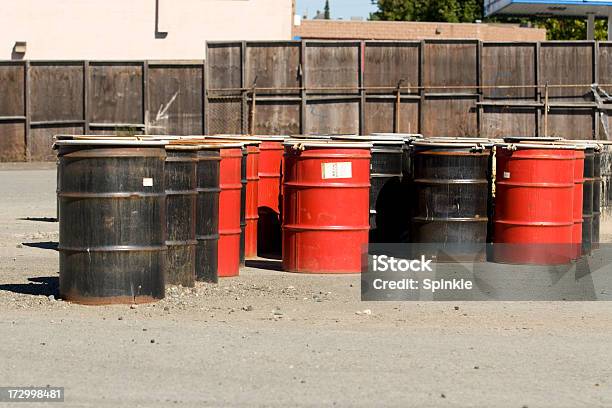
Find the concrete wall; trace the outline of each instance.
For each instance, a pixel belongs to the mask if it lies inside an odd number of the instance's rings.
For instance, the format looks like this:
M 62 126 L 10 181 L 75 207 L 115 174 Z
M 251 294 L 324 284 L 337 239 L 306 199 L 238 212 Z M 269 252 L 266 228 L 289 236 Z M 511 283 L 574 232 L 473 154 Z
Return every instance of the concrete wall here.
M 366 21 L 311 20 L 302 20 L 300 25 L 295 25 L 293 29 L 293 36 L 305 39 L 349 39 L 372 40 L 404 40 L 441 39 L 477 39 L 485 41 L 546 41 L 546 30 L 537 28 L 524 28 L 517 25 L 505 24 L 432 23 L 426 22 L 400 22 Z
M 203 59 L 205 55 L 205 42 L 219 40 L 289 40 L 291 36 L 293 8 L 293 0 L 16 0 L 0 0 L 0 59 Z M 15 41 L 27 41 L 26 54 L 14 54 Z

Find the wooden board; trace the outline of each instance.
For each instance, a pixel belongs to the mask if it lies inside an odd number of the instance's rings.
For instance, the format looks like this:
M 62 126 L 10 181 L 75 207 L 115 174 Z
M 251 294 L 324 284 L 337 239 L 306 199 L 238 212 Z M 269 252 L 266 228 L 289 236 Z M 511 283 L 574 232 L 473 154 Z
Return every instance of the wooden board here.
M 309 101 L 306 107 L 306 133 L 313 134 L 355 134 L 359 133 L 359 101 L 328 101 Z
M 25 153 L 26 149 L 25 132 L 25 125 L 23 121 L 12 121 L 8 122 L 0 122 L 0 162 L 26 161 L 26 157 Z
M 144 123 L 143 110 L 143 76 L 142 63 L 118 63 L 114 64 L 100 63 L 90 63 L 89 79 L 90 87 L 88 95 L 89 111 L 89 121 L 95 123 L 119 123 L 140 124 Z
M 260 101 L 256 103 L 255 130 L 255 134 L 283 135 L 300 134 L 300 103 L 291 101 L 280 101 L 267 102 Z
M 317 42 L 312 42 L 308 41 L 305 47 L 305 86 L 308 88 L 335 88 L 335 91 L 327 90 L 321 92 L 346 93 L 355 93 L 359 84 L 359 74 L 360 66 L 359 62 L 360 48 L 359 43 Z M 350 89 L 337 89 L 339 88 L 352 88 Z
M 83 126 L 35 126 L 30 129 L 30 143 L 29 147 L 30 157 L 32 161 L 56 161 L 56 152 L 52 150 L 53 138 L 55 135 L 62 134 L 83 134 L 84 130 Z
M 0 63 L 0 116 L 21 116 L 25 115 L 25 71 L 24 64 L 20 63 L 6 62 Z
M 30 105 L 31 113 L 30 120 L 34 122 L 43 121 L 84 120 L 83 105 L 83 63 L 38 63 L 33 62 L 30 67 Z
M 367 87 L 396 87 L 401 79 L 402 81 L 402 86 L 419 86 L 420 58 L 420 42 L 366 42 L 364 53 L 364 85 Z M 418 89 L 415 88 L 411 93 L 418 93 Z M 382 91 L 370 90 L 367 92 L 380 92 Z
M 422 105 L 423 113 L 423 122 L 421 132 L 424 136 L 429 137 L 447 136 L 452 137 L 473 137 L 478 135 L 477 116 L 475 107 L 476 97 L 426 97 Z
M 245 74 L 245 87 L 252 87 L 255 82 L 258 88 L 293 88 L 295 89 L 286 89 L 278 91 L 260 90 L 256 91 L 259 93 L 299 94 L 300 90 L 298 89 L 301 85 L 301 73 L 300 64 L 301 48 L 299 42 L 258 42 L 256 43 L 247 43 L 246 47 Z
M 396 103 L 395 100 L 367 99 L 365 107 L 365 126 L 364 130 L 365 134 L 370 134 L 376 132 L 394 132 Z M 419 127 L 419 104 L 417 100 L 402 100 L 400 107 L 400 122 L 399 131 L 405 133 L 418 133 Z
M 548 116 L 548 136 L 553 136 L 562 137 L 570 139 L 589 140 L 594 139 L 594 109 L 551 109 Z M 541 132 L 543 136 L 543 129 Z
M 540 75 L 540 84 L 559 85 L 573 85 L 590 84 L 594 82 L 594 42 L 541 42 L 539 63 Z M 593 100 L 589 85 L 583 87 L 558 88 L 550 87 L 549 92 L 549 99 L 555 100 L 584 101 Z M 541 90 L 543 98 L 545 90 Z
M 519 135 L 524 136 L 533 137 L 537 136 L 537 128 L 536 124 L 537 116 L 537 112 L 535 108 L 516 107 L 487 106 L 483 108 L 482 117 L 482 131 L 481 136 L 487 138 L 500 138 Z
M 424 46 L 424 56 L 423 79 L 424 85 L 429 86 L 446 87 L 460 87 L 458 88 L 454 88 L 430 90 L 425 91 L 434 93 L 445 92 L 467 92 L 476 93 L 476 89 L 472 88 L 459 88 L 462 86 L 474 86 L 478 85 L 478 63 L 477 59 L 478 47 L 478 42 L 471 40 L 427 40 Z
M 206 67 L 207 71 L 207 89 L 230 88 L 240 88 L 242 85 L 242 58 L 241 43 L 207 43 Z
M 191 135 L 203 133 L 203 123 L 202 66 L 183 66 L 158 65 L 149 67 L 148 73 L 149 89 L 149 98 L 148 103 L 149 119 L 147 124 L 148 132 L 153 133 L 173 135 Z
M 483 43 L 481 59 L 482 82 L 483 88 L 483 97 L 491 99 L 520 100 L 534 100 L 537 96 L 537 90 L 534 85 L 537 85 L 536 52 L 538 46 L 534 43 L 530 44 L 514 43 Z M 528 88 L 515 88 L 497 89 L 485 88 L 489 86 L 526 86 L 527 84 L 534 87 Z

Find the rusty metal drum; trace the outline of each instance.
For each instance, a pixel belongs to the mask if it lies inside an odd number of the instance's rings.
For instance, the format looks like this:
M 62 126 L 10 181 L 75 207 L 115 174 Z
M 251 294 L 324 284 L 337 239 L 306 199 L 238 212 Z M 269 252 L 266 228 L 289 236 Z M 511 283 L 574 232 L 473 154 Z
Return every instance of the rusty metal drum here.
M 212 144 L 200 142 L 196 142 L 198 147 L 197 164 L 197 193 L 196 216 L 195 220 L 197 245 L 196 254 L 196 280 L 208 282 L 218 282 L 218 266 L 219 224 L 220 176 L 221 146 L 217 144 Z
M 593 171 L 594 175 L 593 182 L 593 213 L 592 246 L 593 249 L 599 249 L 600 231 L 600 227 L 602 208 L 603 181 L 602 176 L 602 167 L 603 145 L 597 144 L 594 149 L 593 166 Z
M 285 142 L 283 194 L 283 221 L 282 225 L 283 243 L 282 254 L 283 268 L 288 271 L 306 273 L 360 273 L 362 253 L 368 242 L 369 223 L 370 151 L 371 145 L 366 143 L 348 143 L 301 140 Z
M 585 149 L 586 148 L 578 146 L 574 152 L 575 157 L 574 172 L 574 190 L 573 213 L 574 221 L 572 235 L 573 233 L 573 259 L 579 259 L 582 253 L 582 242 L 583 234 L 582 230 L 583 226 L 583 207 L 584 185 L 584 171 Z
M 552 265 L 569 263 L 574 256 L 572 249 L 573 240 L 574 216 L 573 206 L 575 190 L 575 146 L 569 145 L 531 143 L 504 144 L 497 145 L 496 168 L 496 203 L 495 207 L 493 261 L 502 263 L 521 264 L 537 264 Z
M 86 140 L 60 140 L 54 145 L 58 152 L 60 171 L 59 209 L 60 215 L 60 296 L 67 301 L 85 304 L 144 303 L 162 299 L 165 292 L 166 238 L 166 200 L 164 171 L 166 155 L 165 142 L 156 141 Z
M 166 195 L 167 255 L 166 283 L 188 287 L 193 287 L 195 283 L 196 251 L 196 225 L 197 179 L 198 146 L 183 146 L 170 143 L 166 147 L 165 180 Z
M 445 141 L 424 140 L 413 142 L 412 177 L 411 242 L 420 244 L 425 243 L 437 243 L 444 247 L 448 243 L 451 258 L 459 260 L 482 261 L 486 259 L 485 245 L 487 241 L 487 228 L 488 222 L 492 144 L 483 142 Z

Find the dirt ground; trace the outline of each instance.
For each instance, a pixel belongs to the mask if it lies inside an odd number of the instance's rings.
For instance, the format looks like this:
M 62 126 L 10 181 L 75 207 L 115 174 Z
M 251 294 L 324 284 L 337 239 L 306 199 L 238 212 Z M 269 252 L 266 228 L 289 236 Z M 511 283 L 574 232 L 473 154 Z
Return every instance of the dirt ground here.
M 253 262 L 236 278 L 222 280 L 219 285 L 200 284 L 194 289 L 171 287 L 165 300 L 151 305 L 90 307 L 76 305 L 57 300 L 58 264 L 58 227 L 55 218 L 55 165 L 41 164 L 0 165 L 0 386 L 65 386 L 65 407 L 260 406 L 543 407 L 612 407 L 612 302 L 360 302 L 359 276 L 307 276 L 280 272 L 276 262 Z

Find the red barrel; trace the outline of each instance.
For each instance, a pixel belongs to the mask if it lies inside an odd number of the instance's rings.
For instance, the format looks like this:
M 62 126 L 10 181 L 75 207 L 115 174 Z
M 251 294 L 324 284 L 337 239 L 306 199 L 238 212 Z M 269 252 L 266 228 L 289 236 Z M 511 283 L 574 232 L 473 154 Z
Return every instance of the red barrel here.
M 580 258 L 582 251 L 582 239 L 583 209 L 584 168 L 585 153 L 583 149 L 577 148 L 574 152 L 575 156 L 574 171 L 574 190 L 573 213 L 574 220 L 573 231 L 573 248 L 574 254 L 573 258 L 576 259 Z
M 285 142 L 283 195 L 282 250 L 283 268 L 288 271 L 307 273 L 359 273 L 361 269 L 361 259 L 364 246 L 368 244 L 369 222 L 370 153 L 371 145 L 366 143 L 344 143 L 300 140 Z
M 257 246 L 258 204 L 259 169 L 259 162 L 260 152 L 258 144 L 247 145 L 247 169 L 246 208 L 245 212 L 246 216 L 245 245 L 245 258 L 251 258 L 257 257 Z
M 218 277 L 227 277 L 239 275 L 240 255 L 240 236 L 241 232 L 240 223 L 241 188 L 241 163 L 242 153 L 240 144 L 221 144 L 221 154 L 220 171 L 219 222 L 218 265 Z
M 283 143 L 286 138 L 282 136 L 256 136 L 262 142 L 259 146 L 260 151 L 259 164 L 258 207 L 258 255 L 266 257 L 277 257 L 281 255 L 280 206 L 282 192 L 281 189 L 281 174 L 284 148 Z
M 574 170 L 576 146 L 544 144 L 520 144 L 502 144 L 497 146 L 496 192 L 494 226 L 494 243 L 503 245 L 494 245 L 493 258 L 494 262 L 522 264 L 566 264 L 575 256 L 572 250 L 574 222 L 574 213 L 573 208 L 575 177 Z

